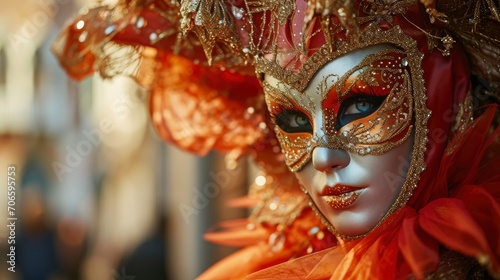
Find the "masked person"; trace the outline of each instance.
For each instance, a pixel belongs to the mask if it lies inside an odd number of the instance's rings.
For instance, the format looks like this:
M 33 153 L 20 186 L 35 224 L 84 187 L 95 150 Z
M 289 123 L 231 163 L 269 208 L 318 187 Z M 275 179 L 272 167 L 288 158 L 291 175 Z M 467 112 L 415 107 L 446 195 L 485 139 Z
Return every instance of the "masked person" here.
M 484 106 L 473 112 L 474 99 L 472 93 L 481 81 L 491 95 L 498 91 L 500 78 L 500 41 L 494 30 L 499 27 L 498 7 L 493 2 L 364 0 L 355 1 L 181 1 L 179 23 L 185 34 L 196 34 L 209 62 L 226 67 L 237 73 L 248 73 L 248 68 L 254 69 L 262 86 L 274 133 L 283 153 L 283 160 L 298 180 L 305 196 L 322 223 L 318 228 L 335 235 L 338 242 L 313 247 L 306 255 L 252 274 L 249 279 L 357 279 L 458 278 L 500 276 L 499 218 L 500 178 L 495 169 L 499 166 L 498 133 L 493 122 L 497 105 Z M 279 249 L 289 248 L 305 239 L 294 239 L 289 231 L 283 236 L 288 242 Z M 260 268 L 292 258 L 291 249 L 285 257 L 261 264 Z M 273 152 L 255 150 L 262 159 Z M 231 96 L 238 95 L 238 81 Z M 317 251 L 326 245 L 331 248 Z

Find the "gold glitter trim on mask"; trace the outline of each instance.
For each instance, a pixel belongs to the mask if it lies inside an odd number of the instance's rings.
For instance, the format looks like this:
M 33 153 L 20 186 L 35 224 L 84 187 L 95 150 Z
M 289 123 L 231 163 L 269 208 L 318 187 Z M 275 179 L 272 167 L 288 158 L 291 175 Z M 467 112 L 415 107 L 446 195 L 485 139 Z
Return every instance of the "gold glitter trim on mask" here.
M 317 146 L 333 149 L 340 149 L 361 155 L 378 155 L 383 154 L 404 142 L 410 136 L 412 129 L 411 125 L 413 112 L 412 98 L 411 77 L 407 69 L 407 62 L 404 52 L 391 48 L 367 56 L 356 66 L 339 78 L 335 74 L 326 75 L 316 88 L 316 94 L 324 100 L 333 89 L 341 100 L 350 93 L 358 82 L 363 84 L 361 88 L 372 87 L 380 87 L 389 92 L 378 110 L 370 115 L 347 124 L 338 130 L 336 126 L 337 118 L 333 108 L 323 108 L 323 127 L 316 128 L 313 135 L 306 134 L 297 136 L 296 133 L 288 133 L 276 127 L 275 131 L 281 144 L 287 164 L 292 172 L 299 171 L 311 157 L 312 150 Z M 316 114 L 317 106 L 310 98 L 308 94 L 298 92 L 281 83 L 275 88 L 266 81 L 262 81 L 266 94 L 266 100 L 270 112 L 279 111 L 280 106 L 289 109 L 300 107 L 312 118 Z
M 330 61 L 342 55 L 361 48 L 379 44 L 390 44 L 403 50 L 406 55 L 405 63 L 409 70 L 411 80 L 408 86 L 413 96 L 408 102 L 413 103 L 413 116 L 408 116 L 414 123 L 408 129 L 414 133 L 414 145 L 407 174 L 399 195 L 394 203 L 374 229 L 378 227 L 383 221 L 395 211 L 407 203 L 416 187 L 421 175 L 426 166 L 424 157 L 428 140 L 427 135 L 428 131 L 427 124 L 431 112 L 426 106 L 426 91 L 423 76 L 422 61 L 423 55 L 417 48 L 415 40 L 403 33 L 398 25 L 388 30 L 382 30 L 374 25 L 369 25 L 355 42 L 334 42 L 339 46 L 332 51 L 324 46 L 307 61 L 305 62 L 304 67 L 295 72 L 284 69 L 274 61 L 262 61 L 257 70 L 275 78 L 294 89 L 302 93 L 318 70 Z M 373 229 L 364 234 L 355 236 L 347 236 L 339 233 L 323 215 L 314 204 L 309 196 L 310 204 L 327 228 L 338 237 L 344 240 L 352 240 L 368 235 Z M 290 169 L 292 170 L 310 160 L 310 153 L 306 152 L 312 149 L 303 138 L 304 134 L 293 144 L 304 149 L 299 161 Z M 288 141 L 284 136 L 277 133 L 278 139 Z M 266 83 L 263 81 L 267 101 L 269 93 L 266 89 Z M 306 190 L 302 187 L 303 191 L 307 194 Z

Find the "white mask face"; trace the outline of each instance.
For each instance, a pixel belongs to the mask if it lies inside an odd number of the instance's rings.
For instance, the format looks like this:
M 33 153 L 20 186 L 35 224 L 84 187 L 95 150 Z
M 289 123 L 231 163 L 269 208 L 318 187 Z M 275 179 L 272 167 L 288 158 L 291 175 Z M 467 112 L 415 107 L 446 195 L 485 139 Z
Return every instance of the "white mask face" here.
M 399 146 L 382 155 L 370 155 L 362 156 L 341 150 L 334 150 L 323 147 L 318 147 L 314 149 L 311 162 L 305 165 L 303 169 L 295 174 L 312 199 L 318 209 L 339 234 L 347 236 L 356 236 L 366 234 L 377 226 L 393 204 L 400 193 L 409 165 L 409 160 L 412 149 L 412 139 L 410 138 Z
M 295 172 L 297 177 L 321 214 L 334 229 L 335 233 L 344 236 L 358 236 L 368 233 L 378 225 L 394 204 L 400 193 L 409 168 L 413 142 L 411 91 L 408 85 L 410 77 L 405 69 L 406 63 L 404 56 L 400 51 L 388 45 L 376 45 L 351 52 L 329 62 L 317 72 L 303 92 L 299 92 L 269 75 L 265 77 L 264 86 L 269 109 L 273 118 L 277 125 L 277 133 L 290 169 Z

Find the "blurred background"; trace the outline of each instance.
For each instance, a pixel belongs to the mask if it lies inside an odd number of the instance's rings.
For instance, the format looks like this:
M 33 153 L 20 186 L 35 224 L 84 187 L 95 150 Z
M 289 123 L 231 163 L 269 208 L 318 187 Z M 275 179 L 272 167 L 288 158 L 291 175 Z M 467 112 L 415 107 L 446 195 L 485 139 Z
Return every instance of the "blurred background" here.
M 97 75 L 80 83 L 70 80 L 61 69 L 49 49 L 57 34 L 69 19 L 90 2 L 83 0 L 0 0 L 0 187 L 0 250 L 1 254 L 0 279 L 137 279 L 193 279 L 209 266 L 234 250 L 210 244 L 203 240 L 203 233 L 209 230 L 219 221 L 246 216 L 245 210 L 228 210 L 226 200 L 246 194 L 250 172 L 247 162 L 240 162 L 228 169 L 223 156 L 215 153 L 201 158 L 183 152 L 162 142 L 152 129 L 147 108 L 147 94 L 126 77 L 102 80 Z M 15 273 L 9 270 L 12 266 L 10 248 L 15 245 Z M 8 183 L 15 180 L 15 192 L 8 194 Z M 15 231 L 10 230 L 11 222 L 15 223 Z

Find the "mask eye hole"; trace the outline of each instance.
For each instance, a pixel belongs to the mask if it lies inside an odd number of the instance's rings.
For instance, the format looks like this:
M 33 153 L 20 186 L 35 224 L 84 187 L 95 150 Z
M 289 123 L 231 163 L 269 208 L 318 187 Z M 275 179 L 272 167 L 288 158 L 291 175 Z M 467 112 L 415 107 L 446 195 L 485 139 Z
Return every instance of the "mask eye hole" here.
M 339 109 L 339 113 L 337 117 L 337 130 L 349 123 L 358 119 L 363 118 L 372 114 L 379 109 L 381 105 L 384 101 L 386 96 L 361 95 L 357 95 L 349 98 L 343 101 Z
M 297 110 L 284 110 L 276 116 L 275 121 L 277 126 L 284 131 L 288 133 L 308 133 L 312 134 L 313 132 L 312 126 L 310 121 L 308 117 L 302 112 Z

